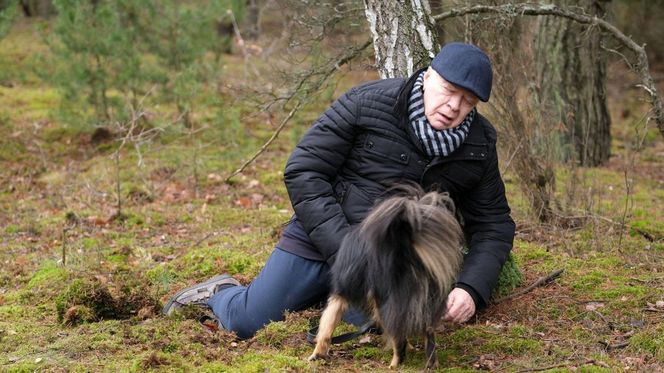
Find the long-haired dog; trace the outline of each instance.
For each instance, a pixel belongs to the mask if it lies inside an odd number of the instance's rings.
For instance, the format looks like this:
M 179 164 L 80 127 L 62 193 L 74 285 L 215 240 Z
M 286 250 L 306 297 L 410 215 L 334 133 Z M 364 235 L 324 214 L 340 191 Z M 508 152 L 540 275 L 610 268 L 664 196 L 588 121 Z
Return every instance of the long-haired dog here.
M 344 239 L 331 268 L 332 290 L 326 307 L 322 314 L 314 351 L 309 360 L 328 357 L 332 334 L 342 315 L 349 306 L 362 310 L 380 326 L 393 351 L 390 368 L 394 368 L 404 360 L 408 336 L 425 336 L 427 368 L 434 368 L 438 363 L 435 348 L 434 330 L 445 311 L 446 298 L 453 285 L 462 261 L 461 249 L 463 242 L 462 230 L 454 215 L 454 205 L 447 193 L 430 192 L 425 194 L 419 187 L 406 186 L 398 188 L 397 193 L 376 205 L 361 224 L 354 228 Z

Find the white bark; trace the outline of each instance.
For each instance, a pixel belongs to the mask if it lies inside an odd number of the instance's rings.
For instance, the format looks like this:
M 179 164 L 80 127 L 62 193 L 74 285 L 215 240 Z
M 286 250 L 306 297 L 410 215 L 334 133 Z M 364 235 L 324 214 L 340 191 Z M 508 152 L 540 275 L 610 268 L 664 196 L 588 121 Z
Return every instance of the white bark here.
M 372 33 L 377 67 L 382 78 L 405 77 L 411 75 L 415 69 L 428 65 L 439 49 L 436 39 L 433 19 L 431 13 L 428 0 L 404 0 L 400 1 L 364 0 L 366 17 Z

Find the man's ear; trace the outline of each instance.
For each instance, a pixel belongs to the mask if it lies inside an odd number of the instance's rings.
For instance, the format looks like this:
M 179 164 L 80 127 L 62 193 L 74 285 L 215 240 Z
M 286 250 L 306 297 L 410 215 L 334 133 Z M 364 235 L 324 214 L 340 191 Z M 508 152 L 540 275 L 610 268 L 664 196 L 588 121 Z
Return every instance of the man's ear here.
M 425 84 L 427 80 L 431 77 L 432 73 L 432 67 L 429 67 L 425 72 L 423 76 L 423 82 L 422 89 L 424 92 L 425 88 Z
M 428 80 L 432 73 L 432 67 L 428 67 L 426 71 L 425 72 L 423 77 L 424 81 Z

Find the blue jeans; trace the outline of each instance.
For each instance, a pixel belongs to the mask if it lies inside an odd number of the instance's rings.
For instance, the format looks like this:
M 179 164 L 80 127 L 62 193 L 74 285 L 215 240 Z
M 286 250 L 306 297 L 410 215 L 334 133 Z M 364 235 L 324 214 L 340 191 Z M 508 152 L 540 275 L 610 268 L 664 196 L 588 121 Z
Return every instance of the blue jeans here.
M 221 290 L 209 299 L 208 303 L 224 329 L 235 332 L 241 339 L 251 338 L 258 330 L 271 321 L 283 321 L 285 311 L 298 311 L 320 303 L 326 300 L 330 289 L 329 265 L 325 262 L 306 259 L 276 248 L 257 277 L 247 287 L 241 286 L 235 286 Z M 351 310 L 344 316 L 344 320 L 356 325 L 362 325 L 367 319 L 361 312 Z

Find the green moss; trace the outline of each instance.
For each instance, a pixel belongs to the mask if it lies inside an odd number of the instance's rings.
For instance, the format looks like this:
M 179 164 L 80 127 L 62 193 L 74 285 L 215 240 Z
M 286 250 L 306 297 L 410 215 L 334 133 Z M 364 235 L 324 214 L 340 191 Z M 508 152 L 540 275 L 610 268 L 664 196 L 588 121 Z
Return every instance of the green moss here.
M 365 346 L 357 348 L 353 351 L 353 357 L 356 359 L 363 359 L 378 360 L 382 358 L 385 354 L 385 350 L 381 347 L 371 346 Z
M 76 305 L 67 309 L 63 316 L 62 320 L 63 324 L 71 326 L 78 325 L 78 324 L 92 322 L 97 320 L 97 317 L 94 311 L 88 307 L 83 305 Z
M 530 354 L 541 354 L 543 351 L 543 347 L 539 341 L 520 338 L 510 338 L 496 337 L 486 342 L 482 349 L 491 353 L 498 353 L 512 356 Z
M 282 346 L 285 340 L 301 334 L 309 328 L 308 321 L 304 318 L 296 318 L 295 320 L 287 315 L 285 321 L 272 322 L 268 324 L 256 334 L 255 339 L 263 344 L 278 348 Z
M 660 221 L 648 219 L 644 219 L 642 220 L 635 220 L 630 223 L 630 235 L 638 237 L 645 235 L 649 235 L 652 239 L 657 240 L 664 239 L 664 221 Z
M 597 289 L 600 285 L 605 283 L 607 278 L 607 274 L 603 271 L 595 270 L 585 274 L 580 275 L 573 283 L 573 288 L 580 291 L 585 291 Z
M 599 289 L 594 292 L 593 299 L 602 299 L 607 300 L 618 299 L 623 297 L 636 298 L 638 299 L 644 297 L 648 293 L 648 289 L 641 286 L 629 285 L 619 285 L 613 288 L 605 289 Z
M 30 373 L 34 372 L 39 371 L 40 367 L 40 365 L 36 363 L 30 362 L 18 362 L 18 363 L 10 365 L 10 366 L 6 368 L 5 372 L 10 373 Z
M 90 309 L 93 313 L 95 319 L 113 318 L 116 313 L 115 301 L 106 287 L 96 280 L 86 279 L 76 279 L 56 298 L 56 308 L 58 320 L 63 323 L 66 313 L 71 307 L 78 306 L 84 306 Z
M 0 316 L 4 319 L 16 318 L 24 316 L 29 312 L 25 307 L 17 305 L 4 305 L 0 307 Z
M 171 285 L 179 279 L 178 272 L 168 268 L 164 265 L 160 265 L 151 269 L 146 272 L 146 277 L 151 283 L 160 287 L 166 292 L 170 289 Z
M 126 223 L 130 226 L 142 226 L 145 222 L 143 216 L 139 215 L 135 213 L 128 213 L 127 220 L 126 218 Z
M 68 272 L 66 269 L 52 261 L 48 261 L 34 274 L 26 286 L 31 289 L 46 286 L 58 286 L 68 278 Z
M 640 332 L 631 337 L 629 341 L 630 343 L 629 348 L 636 353 L 649 353 L 661 362 L 664 362 L 664 324 L 659 324 L 658 326 L 652 329 Z
M 250 372 L 262 373 L 266 371 L 303 370 L 307 370 L 311 366 L 306 360 L 301 357 L 290 356 L 274 351 L 251 351 L 241 355 L 238 359 L 233 362 L 230 372 L 241 372 L 252 373 Z
M 513 251 L 518 258 L 520 262 L 527 262 L 548 259 L 552 256 L 544 247 L 531 243 L 519 240 L 515 240 L 514 245 Z
M 153 212 L 148 215 L 148 224 L 159 227 L 163 226 L 167 223 L 167 219 L 162 213 L 158 212 Z
M 95 249 L 99 248 L 100 244 L 98 240 L 98 239 L 90 237 L 83 237 L 85 238 L 81 239 L 80 243 L 85 251 L 95 250 Z
M 251 267 L 255 267 L 257 264 L 253 258 L 249 257 L 244 253 L 239 251 L 230 250 L 226 250 L 221 253 L 221 257 L 224 262 L 228 272 L 231 274 L 241 274 L 247 272 Z

